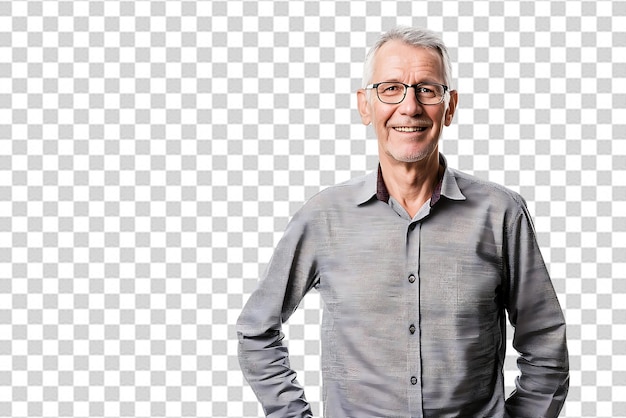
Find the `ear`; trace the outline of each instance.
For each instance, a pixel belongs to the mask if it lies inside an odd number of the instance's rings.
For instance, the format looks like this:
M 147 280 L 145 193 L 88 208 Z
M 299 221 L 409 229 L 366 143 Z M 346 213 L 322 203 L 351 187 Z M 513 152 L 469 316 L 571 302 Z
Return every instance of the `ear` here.
M 359 89 L 357 92 L 357 98 L 358 110 L 361 116 L 362 123 L 365 125 L 369 125 L 371 122 L 371 115 L 369 105 L 369 101 L 367 95 L 367 91 L 363 89 Z
M 458 101 L 458 93 L 456 90 L 452 90 L 449 92 L 450 98 L 449 103 L 446 111 L 445 120 L 445 126 L 449 126 L 451 123 L 456 110 L 457 105 Z

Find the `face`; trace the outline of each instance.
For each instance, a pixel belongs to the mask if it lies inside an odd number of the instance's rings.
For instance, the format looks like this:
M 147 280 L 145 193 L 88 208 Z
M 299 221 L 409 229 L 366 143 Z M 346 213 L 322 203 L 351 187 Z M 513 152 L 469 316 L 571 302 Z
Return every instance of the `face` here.
M 438 141 L 444 126 L 450 125 L 456 107 L 457 91 L 449 92 L 449 104 L 446 100 L 436 105 L 423 105 L 417 101 L 414 88 L 409 88 L 403 102 L 394 105 L 382 103 L 378 98 L 375 90 L 369 90 L 369 99 L 366 91 L 362 89 L 357 92 L 358 107 L 364 125 L 372 124 L 378 138 L 380 158 L 386 158 L 399 162 L 411 163 L 438 156 Z M 385 44 L 376 52 L 371 83 L 387 81 L 398 81 L 410 85 L 423 82 L 430 82 L 445 84 L 443 61 L 438 52 L 429 48 L 415 47 L 393 39 Z

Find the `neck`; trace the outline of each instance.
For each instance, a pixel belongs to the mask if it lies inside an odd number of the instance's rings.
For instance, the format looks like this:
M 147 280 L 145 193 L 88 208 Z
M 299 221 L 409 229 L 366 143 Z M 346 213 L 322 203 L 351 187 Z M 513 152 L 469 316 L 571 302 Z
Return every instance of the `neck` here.
M 380 158 L 381 169 L 385 183 L 388 192 L 397 202 L 401 204 L 410 216 L 413 217 L 425 202 L 430 199 L 440 177 L 440 168 L 438 151 L 427 158 L 417 162 L 409 163 L 399 162 L 390 158 Z

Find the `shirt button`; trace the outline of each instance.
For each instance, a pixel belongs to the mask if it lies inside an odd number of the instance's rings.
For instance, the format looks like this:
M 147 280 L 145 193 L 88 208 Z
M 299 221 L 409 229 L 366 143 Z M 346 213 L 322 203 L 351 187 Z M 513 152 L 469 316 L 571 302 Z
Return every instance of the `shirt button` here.
M 412 385 L 416 385 L 417 383 L 417 379 L 414 375 L 412 378 L 411 376 L 411 383 Z
M 410 283 L 414 283 L 416 279 L 416 278 L 412 273 L 408 278 L 408 279 Z
M 415 333 L 416 329 L 415 325 L 413 324 L 411 324 L 409 328 L 410 333 L 413 334 Z

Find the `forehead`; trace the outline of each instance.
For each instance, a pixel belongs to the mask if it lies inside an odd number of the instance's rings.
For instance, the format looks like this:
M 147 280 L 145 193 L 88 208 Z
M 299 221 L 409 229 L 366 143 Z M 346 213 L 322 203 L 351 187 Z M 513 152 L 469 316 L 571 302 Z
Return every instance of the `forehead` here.
M 414 74 L 417 76 L 426 76 L 435 77 L 443 81 L 443 61 L 437 50 L 430 48 L 413 46 L 398 40 L 393 40 L 386 43 L 380 47 L 375 56 L 374 65 L 374 75 L 379 76 L 405 76 L 408 74 Z

